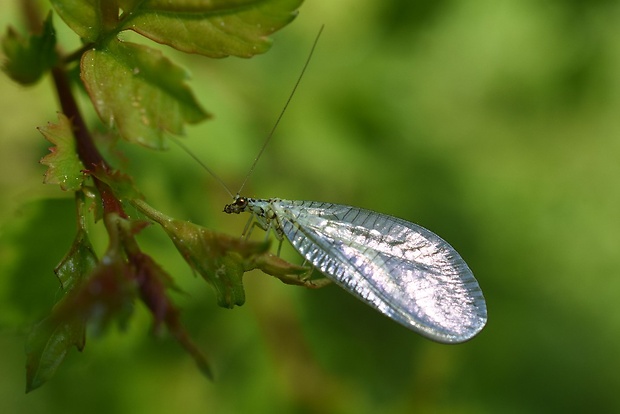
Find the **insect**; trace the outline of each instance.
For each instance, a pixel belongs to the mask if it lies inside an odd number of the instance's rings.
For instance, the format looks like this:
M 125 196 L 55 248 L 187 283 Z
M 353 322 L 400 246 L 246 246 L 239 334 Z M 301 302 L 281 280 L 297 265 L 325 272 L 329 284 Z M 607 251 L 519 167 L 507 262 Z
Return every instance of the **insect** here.
M 307 261 L 337 284 L 386 316 L 431 339 L 445 343 L 460 343 L 472 338 L 484 327 L 487 319 L 486 304 L 481 290 L 470 269 L 454 248 L 438 236 L 425 228 L 398 218 L 356 207 L 311 201 L 293 201 L 277 199 L 254 199 L 236 196 L 234 202 L 225 206 L 224 213 L 251 212 L 258 226 L 268 231 L 273 229 L 279 241 L 285 237 Z
M 269 199 L 255 199 L 232 195 L 222 180 L 180 143 L 225 189 L 235 201 L 225 206 L 224 211 L 229 214 L 250 213 L 254 224 L 268 232 L 273 231 L 280 242 L 286 238 L 307 262 L 341 287 L 391 319 L 424 336 L 441 343 L 459 343 L 469 340 L 482 330 L 487 320 L 486 303 L 478 283 L 469 267 L 452 246 L 432 232 L 416 224 L 388 215 L 350 206 L 310 201 L 292 201 L 275 198 Z M 277 127 L 307 67 L 321 32 L 319 32 L 300 75 L 283 109 L 254 162 L 239 192 L 244 186 Z

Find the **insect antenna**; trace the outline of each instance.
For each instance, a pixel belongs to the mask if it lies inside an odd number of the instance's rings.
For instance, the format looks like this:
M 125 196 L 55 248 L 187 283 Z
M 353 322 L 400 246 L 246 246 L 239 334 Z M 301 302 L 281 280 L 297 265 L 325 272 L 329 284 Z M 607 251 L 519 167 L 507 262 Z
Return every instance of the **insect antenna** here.
M 237 193 L 237 197 L 240 194 L 256 166 L 258 162 L 270 141 L 273 136 L 275 131 L 279 124 L 291 101 L 309 64 L 319 39 L 324 28 L 322 24 L 314 41 L 309 54 L 305 62 L 301 72 L 297 79 L 291 92 L 287 99 L 285 104 L 282 110 L 278 116 L 273 126 L 259 152 L 252 164 L 248 172 Z
M 203 168 L 215 179 L 232 199 L 238 197 L 256 166 L 258 161 L 262 155 L 273 135 L 292 99 L 308 66 L 324 27 L 324 25 L 322 25 L 314 41 L 310 52 L 305 62 L 301 72 L 283 108 L 254 161 L 239 190 L 235 196 L 226 185 L 222 179 L 193 153 L 184 143 L 174 136 L 170 135 L 169 138 L 200 165 Z
M 193 153 L 184 143 L 174 136 L 170 135 L 169 138 L 192 158 L 213 177 L 222 187 L 230 196 L 233 200 L 235 197 L 226 185 L 223 180 Z

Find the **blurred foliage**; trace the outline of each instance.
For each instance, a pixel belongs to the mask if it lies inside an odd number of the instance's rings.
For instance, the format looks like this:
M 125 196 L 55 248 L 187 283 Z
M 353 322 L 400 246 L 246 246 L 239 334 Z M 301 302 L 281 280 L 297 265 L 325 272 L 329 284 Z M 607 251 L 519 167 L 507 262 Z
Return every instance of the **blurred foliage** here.
M 6 36 L 2 38 L 2 49 L 6 58 L 2 68 L 5 73 L 18 83 L 25 85 L 34 84 L 49 70 L 56 64 L 57 56 L 54 52 L 55 40 L 55 33 L 52 22 L 52 14 L 50 13 L 42 26 L 41 34 L 34 34 L 28 38 L 24 38 L 9 25 Z
M 35 164 L 49 146 L 33 128 L 55 118 L 50 86 L 44 82 L 26 93 L 3 77 L 1 110 L 3 135 L 0 168 L 2 231 L 0 235 L 1 357 L 0 406 L 3 412 L 167 412 L 181 408 L 186 412 L 481 413 L 619 412 L 620 320 L 616 297 L 620 288 L 618 163 L 620 92 L 620 10 L 617 2 L 427 1 L 362 2 L 317 0 L 305 2 L 295 23 L 277 35 L 272 52 L 250 60 L 232 59 L 212 61 L 176 56 L 192 70 L 195 96 L 216 118 L 188 129 L 187 144 L 235 190 L 282 106 L 321 22 L 327 25 L 316 54 L 287 114 L 248 184 L 247 195 L 346 203 L 397 215 L 432 229 L 454 245 L 473 269 L 488 301 L 489 324 L 477 338 L 460 346 L 446 346 L 429 342 L 372 311 L 333 285 L 316 291 L 291 287 L 259 274 L 246 276 L 246 304 L 231 311 L 217 308 L 214 294 L 190 272 L 170 241 L 155 229 L 144 229 L 139 239 L 187 294 L 175 297 L 187 330 L 200 348 L 207 349 L 217 380 L 211 384 L 198 374 L 191 360 L 167 336 L 156 342 L 144 334 L 152 324 L 145 309 L 139 309 L 126 332 L 92 339 L 82 357 L 70 352 L 54 380 L 32 395 L 23 395 L 25 324 L 36 322 L 51 306 L 58 285 L 52 272 L 76 234 L 69 200 L 49 200 L 50 191 L 41 185 L 44 168 Z M 178 150 L 158 154 L 121 145 L 125 163 L 150 203 L 168 214 L 237 235 L 246 221 L 219 214 L 228 197 L 209 176 Z M 1 21 L 16 21 L 12 3 L 2 4 Z M 58 36 L 74 39 L 59 23 Z M 286 259 L 298 260 L 284 245 Z M 37 242 L 26 242 L 34 231 Z
M 85 44 L 76 51 L 66 54 L 56 47 L 56 33 L 50 11 L 44 22 L 42 11 L 34 0 L 21 0 L 22 16 L 30 32 L 23 36 L 11 25 L 1 42 L 6 55 L 2 71 L 19 84 L 32 85 L 49 70 L 62 111 L 57 122 L 37 129 L 54 145 L 40 163 L 48 166 L 43 183 L 60 185 L 60 189 L 75 194 L 78 233 L 72 246 L 55 270 L 63 291 L 48 315 L 31 329 L 26 340 L 26 392 L 33 391 L 52 379 L 70 349 L 74 347 L 82 353 L 86 343 L 87 325 L 96 335 L 116 320 L 122 328 L 127 325 L 136 302 L 143 304 L 152 314 L 155 332 L 162 332 L 164 327 L 195 360 L 200 371 L 212 379 L 212 371 L 206 358 L 183 327 L 179 310 L 167 293 L 178 290 L 173 278 L 150 256 L 142 251 L 135 237 L 152 223 L 126 213 L 123 202 L 129 202 L 138 212 L 161 225 L 189 265 L 216 289 L 218 305 L 230 308 L 245 302 L 242 278 L 245 271 L 263 267 L 299 283 L 299 267 L 257 256 L 270 256 L 268 242 L 258 243 L 216 232 L 190 222 L 170 218 L 147 204 L 129 176 L 103 158 L 77 104 L 70 82 L 76 72 L 72 63 L 79 59 L 79 89 L 86 91 L 103 124 L 97 124 L 106 134 L 99 137 L 106 148 L 114 148 L 118 136 L 150 148 L 165 149 L 164 132 L 182 134 L 186 123 L 197 123 L 210 117 L 199 105 L 185 82 L 189 74 L 156 49 L 119 39 L 120 34 L 129 30 L 178 50 L 213 57 L 238 56 L 247 58 L 267 50 L 272 40 L 267 37 L 295 18 L 301 0 L 228 0 L 215 4 L 203 0 L 168 2 L 103 2 L 52 0 L 53 9 Z M 90 241 L 89 211 L 107 233 L 109 242 L 101 261 Z M 296 275 L 287 275 L 292 268 Z

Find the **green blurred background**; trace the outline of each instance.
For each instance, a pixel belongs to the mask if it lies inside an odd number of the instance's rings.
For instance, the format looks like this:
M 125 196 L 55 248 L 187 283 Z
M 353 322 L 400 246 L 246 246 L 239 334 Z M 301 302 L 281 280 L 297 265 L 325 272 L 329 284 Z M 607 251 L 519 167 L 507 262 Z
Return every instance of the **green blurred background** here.
M 188 330 L 213 363 L 218 380 L 205 381 L 191 360 L 169 336 L 153 337 L 148 313 L 139 305 L 126 332 L 112 329 L 103 336 L 90 338 L 83 355 L 72 351 L 54 379 L 42 388 L 25 396 L 24 337 L 31 324 L 46 314 L 60 294 L 52 269 L 70 246 L 75 229 L 71 199 L 54 186 L 41 185 L 44 168 L 37 163 L 49 146 L 34 128 L 56 120 L 57 107 L 49 78 L 30 89 L 19 88 L 2 75 L 0 109 L 0 190 L 2 194 L 0 252 L 0 412 L 41 413 L 169 413 L 481 413 L 620 412 L 620 261 L 619 257 L 620 95 L 620 7 L 617 1 L 433 0 L 308 0 L 296 21 L 276 35 L 271 52 L 250 60 L 232 58 L 214 61 L 166 50 L 167 55 L 193 72 L 191 86 L 214 120 L 188 129 L 186 144 L 236 191 L 285 101 L 321 24 L 327 25 L 314 58 L 288 112 L 245 189 L 246 195 L 337 202 L 368 208 L 398 216 L 432 229 L 456 247 L 476 274 L 488 303 L 489 323 L 482 333 L 467 344 L 448 346 L 430 342 L 383 317 L 333 285 L 316 292 L 290 286 L 257 272 L 246 275 L 247 305 L 230 311 L 216 307 L 214 294 L 202 280 L 194 277 L 163 233 L 153 226 L 140 238 L 141 246 L 168 270 L 188 294 L 175 296 Z M 167 214 L 234 235 L 241 233 L 247 217 L 231 217 L 220 213 L 228 198 L 218 184 L 177 148 L 161 154 L 121 143 L 128 169 L 151 204 Z M 13 2 L 2 2 L 0 21 L 21 27 Z M 70 49 L 78 43 L 56 18 L 62 42 Z M 105 248 L 105 236 L 96 228 L 95 245 Z M 288 246 L 283 256 L 297 264 L 300 260 Z

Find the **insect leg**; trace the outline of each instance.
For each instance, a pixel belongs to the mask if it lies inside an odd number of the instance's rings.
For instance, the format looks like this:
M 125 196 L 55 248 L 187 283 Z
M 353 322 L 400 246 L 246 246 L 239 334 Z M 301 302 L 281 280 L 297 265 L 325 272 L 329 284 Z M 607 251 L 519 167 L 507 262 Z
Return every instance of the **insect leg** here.
M 310 267 L 308 271 L 300 276 L 300 280 L 303 284 L 305 286 L 309 288 L 321 288 L 333 282 L 328 278 L 322 275 L 316 279 L 311 279 L 314 270 L 314 266 L 310 265 Z M 308 261 L 304 260 L 302 267 L 307 267 Z
M 258 227 L 266 231 L 268 236 L 270 225 L 266 226 L 265 224 L 258 220 L 256 220 L 254 215 L 251 215 L 243 231 L 242 236 L 248 239 L 252 233 L 255 227 Z
M 320 288 L 332 282 L 325 277 L 317 280 L 310 279 L 313 269 L 314 268 L 306 268 L 290 264 L 275 256 L 270 256 L 267 261 L 270 263 L 261 263 L 261 266 L 257 266 L 264 272 L 275 277 L 285 284 L 291 285 L 302 286 L 313 289 Z
M 281 249 L 284 238 L 284 235 L 281 230 L 277 222 L 273 221 L 268 221 L 268 224 L 265 229 L 264 227 L 260 226 L 262 228 L 266 231 L 266 235 L 265 239 L 268 240 L 271 232 L 272 232 L 278 241 L 277 257 L 280 257 Z
M 250 233 L 251 235 L 251 230 L 250 226 L 254 221 L 254 216 L 252 215 L 250 215 L 250 217 L 246 224 L 242 233 L 242 237 L 249 238 Z

